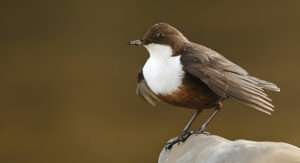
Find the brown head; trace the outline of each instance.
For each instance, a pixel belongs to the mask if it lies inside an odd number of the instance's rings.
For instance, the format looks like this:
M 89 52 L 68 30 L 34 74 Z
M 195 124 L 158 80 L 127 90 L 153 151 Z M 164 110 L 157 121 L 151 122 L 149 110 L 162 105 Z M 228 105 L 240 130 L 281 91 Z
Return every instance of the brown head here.
M 132 41 L 131 40 L 129 44 L 132 45 L 140 46 L 141 45 L 145 46 L 153 44 L 164 45 L 170 46 L 175 52 L 179 50 L 184 44 L 184 43 L 188 42 L 188 39 L 178 30 L 174 27 L 166 23 L 158 23 L 156 24 L 155 24 L 148 29 L 144 35 L 141 40 L 136 40 Z

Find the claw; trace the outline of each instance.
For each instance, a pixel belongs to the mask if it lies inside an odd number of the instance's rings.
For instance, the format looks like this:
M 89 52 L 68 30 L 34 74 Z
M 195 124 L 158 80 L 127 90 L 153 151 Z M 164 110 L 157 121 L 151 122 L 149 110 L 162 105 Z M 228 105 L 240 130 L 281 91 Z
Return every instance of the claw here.
M 171 150 L 174 145 L 177 144 L 185 142 L 194 132 L 192 131 L 184 131 L 183 133 L 176 138 L 169 141 L 167 143 L 165 146 L 166 151 L 167 150 Z

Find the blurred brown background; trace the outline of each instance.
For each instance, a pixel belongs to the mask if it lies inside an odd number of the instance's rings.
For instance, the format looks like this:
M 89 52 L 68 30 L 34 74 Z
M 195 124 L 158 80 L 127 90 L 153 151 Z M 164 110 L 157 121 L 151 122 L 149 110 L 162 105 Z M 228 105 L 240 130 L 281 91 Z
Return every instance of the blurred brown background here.
M 299 8 L 300 0 L 266 0 L 244 1 L 237 0 L 221 1 L 216 0 L 174 1 L 144 1 L 132 0 L 122 1 L 82 0 L 52 0 L 44 1 L 32 0 L 26 1 L 16 0 L 0 2 L 0 146 L 0 163 L 82 163 L 94 162 L 151 163 L 156 162 L 160 151 L 165 142 L 179 133 L 190 115 L 192 111 L 164 105 L 153 108 L 135 95 L 136 73 L 148 56 L 144 48 L 133 48 L 126 45 L 130 39 L 138 39 L 151 24 L 162 21 L 167 22 L 179 28 L 191 40 L 207 45 L 244 67 L 255 76 L 277 83 L 283 91 L 279 94 L 270 94 L 277 108 L 273 116 L 269 117 L 232 101 L 226 102 L 225 109 L 216 119 L 209 129 L 212 133 L 233 139 L 242 138 L 257 140 L 284 141 L 300 146 L 300 99 L 299 73 L 300 45 L 300 13 Z M 202 120 L 207 113 L 201 116 Z

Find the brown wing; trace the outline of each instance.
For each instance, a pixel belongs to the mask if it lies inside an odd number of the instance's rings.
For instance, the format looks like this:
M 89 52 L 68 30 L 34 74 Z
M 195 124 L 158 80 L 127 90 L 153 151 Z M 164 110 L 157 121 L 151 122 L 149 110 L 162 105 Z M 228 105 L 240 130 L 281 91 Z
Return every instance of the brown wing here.
M 136 94 L 140 96 L 146 101 L 151 104 L 151 105 L 156 106 L 159 101 L 160 103 L 160 100 L 155 94 L 149 87 L 144 79 L 143 73 L 141 69 L 140 72 L 138 74 L 138 81 L 136 89 Z
M 271 104 L 271 100 L 264 91 L 264 89 L 275 91 L 279 91 L 279 88 L 275 84 L 250 76 L 247 71 L 227 59 L 216 52 L 210 49 L 200 45 L 192 44 L 192 46 L 188 48 L 182 56 L 182 63 L 186 72 L 200 79 L 212 90 L 218 95 L 224 98 L 231 97 L 255 109 L 268 114 L 271 114 L 274 106 Z

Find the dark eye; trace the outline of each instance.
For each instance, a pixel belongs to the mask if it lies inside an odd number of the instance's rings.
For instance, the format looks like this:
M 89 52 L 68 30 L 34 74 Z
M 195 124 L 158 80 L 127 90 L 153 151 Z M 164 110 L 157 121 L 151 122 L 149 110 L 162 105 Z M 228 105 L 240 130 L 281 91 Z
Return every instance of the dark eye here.
M 164 34 L 163 34 L 159 32 L 160 33 L 156 33 L 156 38 L 160 38 L 164 37 Z

